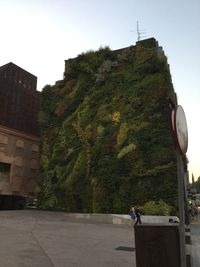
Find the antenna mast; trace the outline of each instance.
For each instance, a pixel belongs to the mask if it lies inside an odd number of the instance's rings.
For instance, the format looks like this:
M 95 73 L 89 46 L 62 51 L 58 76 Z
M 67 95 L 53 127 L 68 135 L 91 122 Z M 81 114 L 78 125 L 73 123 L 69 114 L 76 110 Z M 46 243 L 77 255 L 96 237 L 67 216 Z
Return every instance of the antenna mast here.
M 137 40 L 140 41 L 141 37 L 141 32 L 139 30 L 139 24 L 137 20 L 137 36 L 138 36 Z

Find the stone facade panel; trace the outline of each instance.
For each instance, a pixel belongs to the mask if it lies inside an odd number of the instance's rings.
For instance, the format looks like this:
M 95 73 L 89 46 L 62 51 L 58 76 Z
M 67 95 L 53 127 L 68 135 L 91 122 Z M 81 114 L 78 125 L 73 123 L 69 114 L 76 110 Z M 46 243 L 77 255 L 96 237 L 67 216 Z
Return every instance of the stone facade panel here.
M 32 169 L 36 169 L 36 171 L 39 167 L 38 160 L 34 159 L 31 159 L 31 163 L 30 168 Z
M 0 144 L 2 144 L 7 145 L 8 143 L 8 136 L 5 135 L 0 133 Z
M 16 147 L 20 148 L 24 148 L 24 141 L 23 141 L 19 139 L 16 141 Z
M 10 168 L 9 179 L 6 180 L 2 178 L 2 182 L 0 179 L 0 194 L 9 195 L 14 195 L 27 196 L 34 195 L 35 190 L 36 182 L 37 169 L 39 168 L 39 138 L 23 133 L 18 132 L 14 130 L 0 125 L 0 135 L 1 139 L 0 146 L 0 162 L 10 164 Z
M 39 154 L 39 145 L 33 144 L 32 147 L 32 152 L 38 152 Z
M 14 162 L 14 166 L 23 167 L 24 165 L 23 158 L 19 156 L 17 156 L 16 158 L 15 156 Z

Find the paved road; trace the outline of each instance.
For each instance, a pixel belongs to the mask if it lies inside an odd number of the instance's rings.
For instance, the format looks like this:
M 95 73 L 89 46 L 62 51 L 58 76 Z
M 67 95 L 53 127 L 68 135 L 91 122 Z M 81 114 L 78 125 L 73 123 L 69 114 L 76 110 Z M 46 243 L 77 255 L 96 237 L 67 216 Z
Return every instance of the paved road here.
M 65 216 L 65 213 L 57 212 L 48 212 L 32 210 L 27 210 L 23 211 L 0 211 L 0 235 L 1 239 L 0 246 L 0 267 L 72 267 L 118 267 L 135 267 L 135 252 L 116 250 L 117 247 L 124 247 L 129 248 L 134 246 L 133 233 L 133 229 L 125 225 L 102 224 L 86 222 L 76 222 Z

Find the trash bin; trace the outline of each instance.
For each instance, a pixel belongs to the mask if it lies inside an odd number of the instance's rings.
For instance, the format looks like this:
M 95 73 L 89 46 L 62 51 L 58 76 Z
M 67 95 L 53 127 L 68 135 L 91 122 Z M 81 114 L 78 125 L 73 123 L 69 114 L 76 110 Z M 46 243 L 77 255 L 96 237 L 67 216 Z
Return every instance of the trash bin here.
M 149 224 L 145 225 L 145 224 L 135 226 L 135 237 L 136 259 L 136 266 L 139 267 L 181 267 L 180 260 L 180 245 L 179 230 L 178 225 L 162 224 Z

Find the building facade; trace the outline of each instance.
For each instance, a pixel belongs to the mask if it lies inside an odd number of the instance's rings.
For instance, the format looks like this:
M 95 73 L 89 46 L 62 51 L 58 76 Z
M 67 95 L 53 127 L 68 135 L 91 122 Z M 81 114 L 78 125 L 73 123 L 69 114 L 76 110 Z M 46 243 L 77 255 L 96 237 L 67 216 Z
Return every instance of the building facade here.
M 37 77 L 29 73 L 16 65 L 12 63 L 8 63 L 0 68 L 0 97 L 1 101 L 0 110 L 0 208 L 15 208 L 22 207 L 26 197 L 34 196 L 35 194 L 37 171 L 39 167 L 39 131 L 37 119 L 39 108 L 39 93 L 36 89 L 37 81 Z

